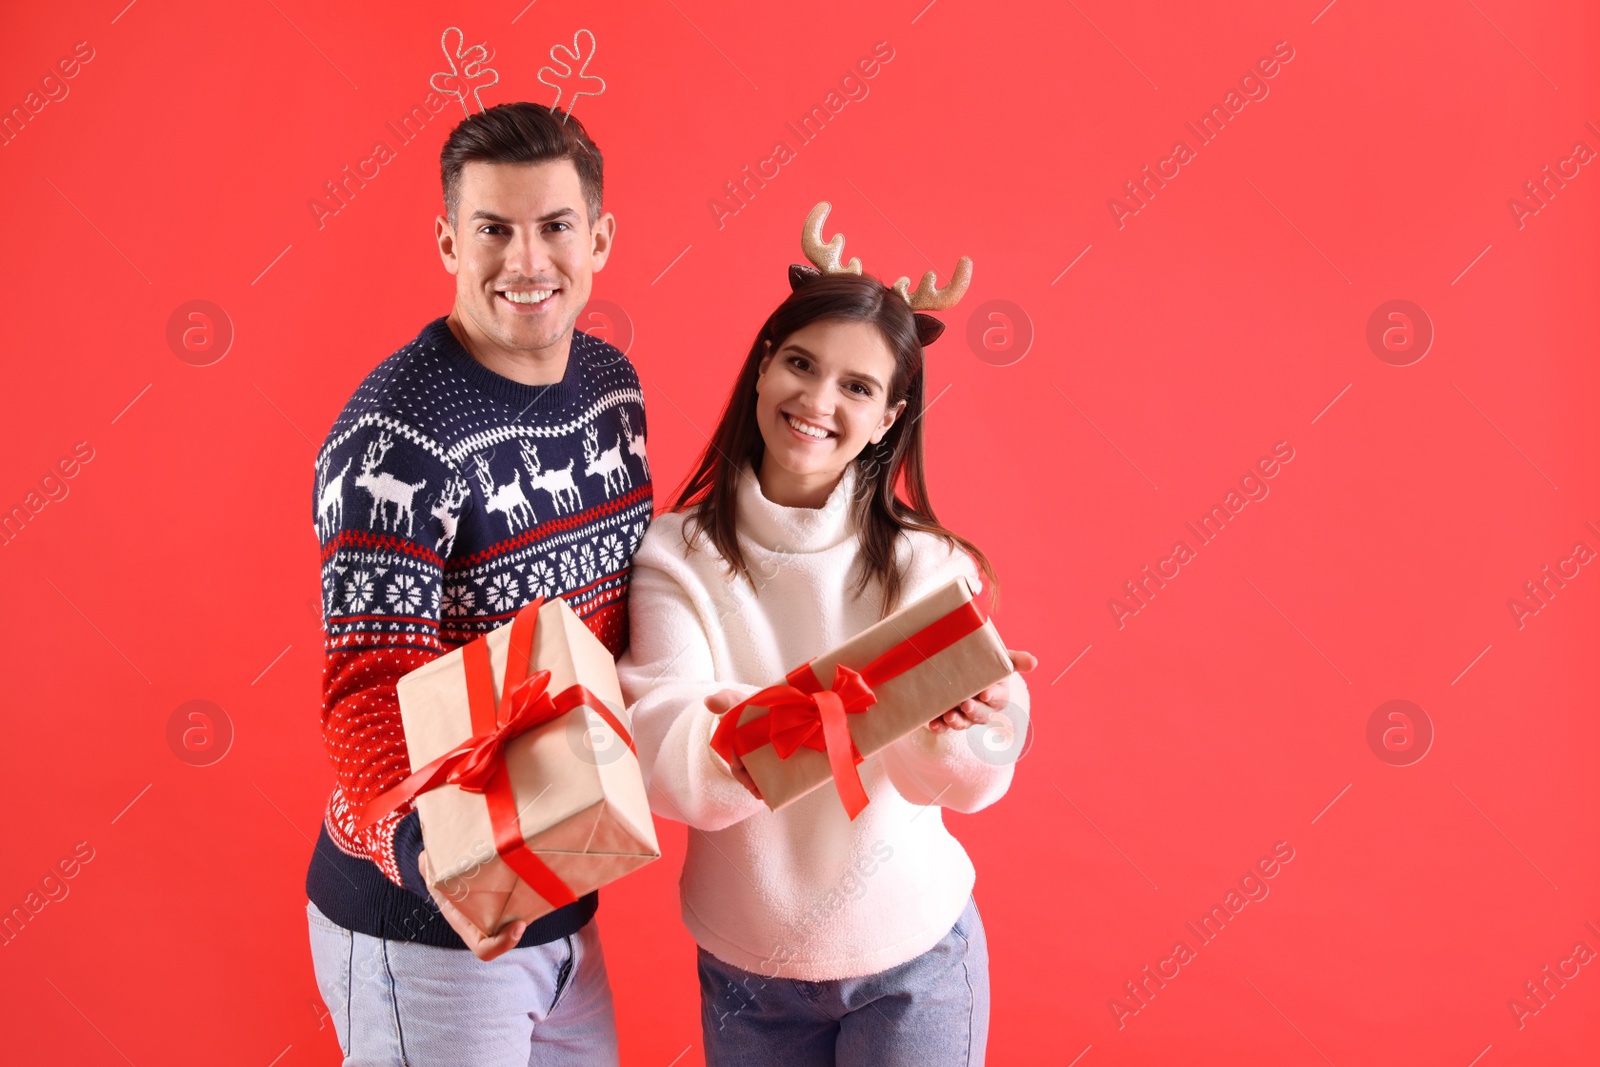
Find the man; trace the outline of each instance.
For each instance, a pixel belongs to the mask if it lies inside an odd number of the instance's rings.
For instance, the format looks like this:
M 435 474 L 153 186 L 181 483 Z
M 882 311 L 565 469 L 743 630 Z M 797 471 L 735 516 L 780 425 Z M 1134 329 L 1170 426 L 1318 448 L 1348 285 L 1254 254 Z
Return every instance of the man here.
M 595 921 L 597 894 L 489 936 L 426 885 L 418 815 L 408 806 L 359 833 L 354 829 L 367 802 L 410 772 L 394 685 L 402 674 L 506 622 L 532 598 L 562 596 L 615 655 L 626 647 L 628 567 L 653 510 L 642 393 L 634 369 L 620 351 L 573 328 L 612 249 L 616 220 L 602 209 L 603 159 L 578 120 L 535 104 L 513 102 L 468 117 L 453 131 L 440 154 L 446 212 L 434 224 L 441 260 L 456 280 L 455 306 L 369 373 L 339 415 L 318 454 L 314 499 L 325 607 L 324 738 L 337 778 L 307 876 L 308 915 L 316 976 L 348 1064 L 606 1064 L 618 1060 L 611 997 Z M 352 299 L 380 306 L 393 296 L 376 278 L 351 290 Z

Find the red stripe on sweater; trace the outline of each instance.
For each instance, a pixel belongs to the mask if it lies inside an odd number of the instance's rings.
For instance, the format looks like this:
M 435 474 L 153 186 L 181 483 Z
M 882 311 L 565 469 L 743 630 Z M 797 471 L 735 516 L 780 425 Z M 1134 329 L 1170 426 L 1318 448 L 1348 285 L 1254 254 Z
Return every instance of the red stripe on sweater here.
M 555 533 L 581 528 L 600 518 L 613 514 L 639 503 L 651 495 L 653 483 L 646 481 L 622 496 L 573 514 L 550 520 L 530 528 L 513 537 L 507 538 L 473 555 L 451 560 L 452 570 L 486 562 L 531 543 L 541 541 Z
M 436 552 L 420 544 L 385 534 L 352 529 L 341 529 L 322 548 L 320 560 L 325 563 L 341 548 L 350 547 L 373 550 L 382 550 L 412 557 L 442 569 L 445 562 Z

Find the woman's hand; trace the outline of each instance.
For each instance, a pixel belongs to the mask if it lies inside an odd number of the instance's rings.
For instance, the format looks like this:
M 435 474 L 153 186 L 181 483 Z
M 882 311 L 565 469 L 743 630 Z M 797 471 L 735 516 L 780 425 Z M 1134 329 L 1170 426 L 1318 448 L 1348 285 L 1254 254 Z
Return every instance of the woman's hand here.
M 428 886 L 430 894 L 446 920 L 477 958 L 486 961 L 494 959 L 517 945 L 528 925 L 526 921 L 520 920 L 510 924 L 494 935 L 486 935 L 443 894 L 430 882 L 426 860 L 426 849 L 419 854 L 418 867 Z
M 937 733 L 952 730 L 964 730 L 973 725 L 987 724 L 996 712 L 1002 710 L 1009 700 L 1009 685 L 1007 679 L 1003 679 L 930 721 L 926 726 L 933 732 Z M 1025 673 L 1035 669 L 1038 661 L 1030 652 L 1007 650 L 1011 657 L 1014 671 Z
M 715 714 L 722 715 L 744 699 L 744 694 L 732 689 L 725 689 L 705 698 L 706 707 Z M 736 752 L 726 762 L 731 775 L 758 800 L 764 800 L 759 788 Z

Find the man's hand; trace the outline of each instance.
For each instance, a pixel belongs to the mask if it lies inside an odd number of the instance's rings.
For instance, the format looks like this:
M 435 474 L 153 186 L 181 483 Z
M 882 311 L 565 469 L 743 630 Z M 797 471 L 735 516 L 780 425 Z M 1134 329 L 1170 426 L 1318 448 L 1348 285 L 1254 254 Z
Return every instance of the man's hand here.
M 705 698 L 706 707 L 714 714 L 721 715 L 744 699 L 744 695 L 735 690 L 725 689 Z M 743 764 L 736 752 L 726 763 L 732 776 L 758 800 L 764 800 L 759 788 Z
M 973 725 L 987 724 L 995 713 L 1003 709 L 1009 700 L 1009 680 L 1003 679 L 931 721 L 926 726 L 935 733 L 951 730 L 964 730 Z M 1015 671 L 1025 673 L 1036 668 L 1038 661 L 1030 652 L 1008 650 Z
M 418 865 L 424 879 L 428 884 L 430 895 L 448 922 L 477 958 L 486 961 L 494 959 L 517 945 L 527 927 L 527 922 L 520 920 L 509 925 L 493 936 L 486 935 L 445 896 L 439 892 L 429 879 L 425 850 L 419 854 Z

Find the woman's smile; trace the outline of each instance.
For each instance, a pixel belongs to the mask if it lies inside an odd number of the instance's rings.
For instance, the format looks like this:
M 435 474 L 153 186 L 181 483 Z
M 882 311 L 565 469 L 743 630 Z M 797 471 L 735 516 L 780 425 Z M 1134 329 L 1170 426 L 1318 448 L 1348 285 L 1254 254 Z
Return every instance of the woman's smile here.
M 808 444 L 821 443 L 838 436 L 836 433 L 814 423 L 787 412 L 779 411 L 780 414 L 795 437 Z

